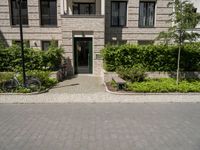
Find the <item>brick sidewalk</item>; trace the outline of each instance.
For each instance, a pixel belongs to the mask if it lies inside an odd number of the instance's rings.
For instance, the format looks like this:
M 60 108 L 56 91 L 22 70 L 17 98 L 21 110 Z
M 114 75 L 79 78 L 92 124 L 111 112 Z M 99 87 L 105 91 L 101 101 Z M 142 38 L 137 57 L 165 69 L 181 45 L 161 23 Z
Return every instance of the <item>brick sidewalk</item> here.
M 89 94 L 56 94 L 48 93 L 37 95 L 0 95 L 0 103 L 113 103 L 111 102 L 118 103 L 133 103 L 138 102 L 136 103 L 153 102 L 200 102 L 200 95 L 196 94 L 197 95 L 188 95 L 190 94 L 182 95 L 173 95 L 166 94 L 160 95 L 117 95 L 111 94 L 104 92 L 97 92 L 99 93 Z
M 3 150 L 199 150 L 200 146 L 199 142 L 200 138 L 200 104 L 188 103 L 149 103 L 147 104 L 56 104 L 52 105 L 48 104 L 42 105 L 38 104 L 32 105 L 6 105 L 0 105 L 0 149 Z

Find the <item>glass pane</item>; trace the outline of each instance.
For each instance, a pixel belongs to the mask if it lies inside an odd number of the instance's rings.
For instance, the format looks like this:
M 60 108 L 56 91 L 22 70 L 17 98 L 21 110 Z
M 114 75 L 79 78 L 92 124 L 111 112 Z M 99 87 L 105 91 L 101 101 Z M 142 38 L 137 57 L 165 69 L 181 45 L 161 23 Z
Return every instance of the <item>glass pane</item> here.
M 139 25 L 143 27 L 149 27 L 154 26 L 155 9 L 155 3 L 153 2 L 140 2 L 140 14 L 139 21 Z
M 118 8 L 119 10 L 118 6 L 120 6 L 118 4 L 120 3 L 116 2 L 112 2 L 112 15 L 111 13 L 112 17 L 112 25 L 118 25 L 118 19 L 119 13 Z
M 56 7 L 57 9 L 56 1 L 52 1 L 54 0 L 50 1 L 49 7 L 49 11 L 51 16 L 56 16 L 57 15 L 57 11 Z
M 80 4 L 80 14 L 89 14 L 89 4 Z
M 95 3 L 74 3 L 73 6 L 73 14 L 96 14 L 96 8 Z
M 145 17 L 146 11 L 146 6 L 144 2 L 140 2 L 140 10 L 139 23 L 140 26 L 145 26 L 146 16 Z
M 79 14 L 78 8 L 78 4 L 73 4 L 73 14 Z
M 11 5 L 12 23 L 14 25 L 18 25 L 19 23 L 19 18 L 20 20 L 19 16 L 19 12 L 18 5 L 16 0 L 11 0 Z M 28 15 L 27 4 L 27 0 L 23 0 L 21 5 L 22 7 L 21 11 L 22 17 L 22 24 L 28 24 Z
M 149 3 L 148 5 L 147 16 L 148 20 L 147 21 L 147 25 L 149 26 L 153 26 L 154 24 L 154 3 Z
M 125 26 L 126 24 L 126 9 L 127 5 L 126 7 L 126 2 L 121 2 L 119 6 L 119 25 L 121 26 Z
M 57 25 L 57 5 L 56 0 L 41 0 L 41 24 L 44 25 Z
M 88 66 L 88 59 L 89 47 L 88 43 L 89 45 L 88 41 L 82 40 L 81 41 L 77 41 L 77 45 L 78 59 L 78 65 L 81 66 Z
M 48 49 L 50 45 L 50 41 L 43 41 L 42 44 L 42 50 L 44 50 L 44 51 L 48 50 Z
M 90 14 L 96 14 L 96 4 L 90 4 Z

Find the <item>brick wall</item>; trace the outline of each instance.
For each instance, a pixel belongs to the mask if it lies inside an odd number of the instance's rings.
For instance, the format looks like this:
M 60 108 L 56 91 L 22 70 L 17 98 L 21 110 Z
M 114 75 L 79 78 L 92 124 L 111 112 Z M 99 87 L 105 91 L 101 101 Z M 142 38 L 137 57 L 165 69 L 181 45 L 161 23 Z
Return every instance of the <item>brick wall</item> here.
M 171 24 L 172 23 L 166 23 L 167 20 L 169 20 L 169 15 L 172 11 L 172 8 L 167 8 L 167 4 L 171 1 L 169 0 L 157 0 L 156 4 L 155 27 L 153 28 L 140 28 L 138 27 L 139 9 L 139 4 L 140 0 L 128 0 L 127 7 L 128 7 L 127 11 L 127 26 L 122 28 L 120 27 L 111 27 L 111 1 L 113 0 L 106 0 L 106 15 L 105 19 L 106 25 L 105 31 L 106 33 L 105 35 L 106 43 L 111 42 L 113 38 L 114 38 L 120 41 L 121 40 L 127 40 L 127 42 L 133 43 L 137 43 L 138 40 L 154 40 L 158 35 L 161 31 L 166 31 Z
M 93 39 L 93 74 L 95 75 L 99 75 L 101 74 L 102 62 L 103 61 L 96 57 L 100 54 L 100 50 L 103 48 L 105 43 L 103 42 L 105 41 L 104 37 L 105 25 L 104 20 L 104 16 L 84 17 L 83 16 L 81 17 L 69 16 L 66 15 L 62 16 L 62 45 L 65 50 L 65 56 L 71 59 L 72 64 L 73 66 L 73 37 L 92 37 Z
M 26 40 L 30 40 L 30 46 L 40 48 L 41 46 L 41 40 L 50 40 L 54 39 L 59 41 L 59 43 L 60 43 L 62 36 L 61 37 L 61 32 L 60 25 L 61 27 L 60 8 L 60 1 L 58 0 L 57 3 L 57 8 L 58 16 L 57 14 L 58 22 L 58 26 L 53 28 L 43 27 L 40 26 L 40 16 L 39 12 L 40 12 L 39 4 L 39 0 L 28 0 L 28 15 L 29 23 L 28 27 L 24 27 L 23 32 L 24 30 L 24 39 Z M 10 45 L 12 44 L 12 40 L 20 40 L 19 31 L 19 27 L 15 26 L 11 26 L 10 16 L 10 12 L 9 9 L 10 9 L 9 5 L 9 0 L 0 0 L 0 31 L 3 38 L 7 40 L 8 45 Z

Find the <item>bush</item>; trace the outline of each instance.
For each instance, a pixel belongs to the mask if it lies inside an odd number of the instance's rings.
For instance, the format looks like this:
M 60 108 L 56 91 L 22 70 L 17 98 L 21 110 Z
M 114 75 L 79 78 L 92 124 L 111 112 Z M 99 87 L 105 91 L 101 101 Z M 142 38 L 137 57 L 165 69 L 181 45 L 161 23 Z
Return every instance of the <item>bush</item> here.
M 25 61 L 25 66 L 30 70 L 54 70 L 58 68 L 60 64 L 62 59 L 63 49 L 58 47 L 54 45 L 51 45 L 47 51 L 42 51 L 38 49 L 30 48 L 29 48 L 25 45 L 24 49 Z M 21 50 L 20 46 L 16 45 L 13 45 L 13 46 L 5 48 L 1 48 L 0 46 L 0 71 L 21 71 Z
M 176 85 L 176 80 L 174 79 L 168 78 L 170 79 L 149 79 L 143 82 L 133 82 L 135 83 L 128 82 L 126 88 L 127 86 L 127 90 L 135 92 L 148 92 L 152 93 L 159 92 L 163 93 L 164 92 L 180 92 L 184 93 L 189 92 L 200 92 L 200 81 L 196 80 L 191 80 L 193 81 L 187 80 L 185 80 L 181 81 L 179 85 Z
M 12 77 L 13 79 L 13 73 L 11 72 L 0 72 L 0 93 L 3 91 L 2 88 L 4 82 L 11 79 Z
M 11 72 L 0 72 L 0 84 L 12 78 L 13 77 L 13 73 Z
M 147 71 L 176 71 L 177 65 L 178 46 L 173 45 L 169 46 L 161 45 L 141 45 L 125 44 L 127 45 L 113 46 L 109 45 L 105 47 L 102 51 L 102 57 L 103 55 L 105 69 L 108 71 L 116 71 L 119 65 L 128 68 L 126 67 L 131 67 L 136 64 L 139 64 L 145 67 Z M 182 48 L 181 52 L 181 56 L 180 67 L 181 71 L 200 71 L 200 43 L 188 43 L 190 44 L 185 44 Z
M 57 47 L 56 43 L 54 42 L 56 41 L 52 41 L 50 46 L 48 50 L 46 52 L 45 50 L 42 56 L 43 56 L 43 61 L 45 68 L 50 68 L 51 70 L 55 70 L 60 67 L 61 62 L 63 57 L 62 55 L 64 51 L 62 48 Z
M 48 88 L 53 86 L 57 84 L 58 81 L 55 79 L 50 78 L 50 73 L 52 72 L 48 71 L 39 71 L 35 70 L 33 71 L 29 71 L 27 72 L 27 76 L 30 76 L 35 77 L 39 79 L 43 88 Z
M 134 82 L 136 81 L 137 82 L 143 81 L 145 77 L 145 70 L 143 66 L 141 65 L 135 65 L 130 68 L 121 66 L 122 67 L 117 68 L 117 72 L 121 78 L 122 78 L 129 81 Z
M 5 46 L 2 40 L 0 38 L 0 51 L 5 48 Z

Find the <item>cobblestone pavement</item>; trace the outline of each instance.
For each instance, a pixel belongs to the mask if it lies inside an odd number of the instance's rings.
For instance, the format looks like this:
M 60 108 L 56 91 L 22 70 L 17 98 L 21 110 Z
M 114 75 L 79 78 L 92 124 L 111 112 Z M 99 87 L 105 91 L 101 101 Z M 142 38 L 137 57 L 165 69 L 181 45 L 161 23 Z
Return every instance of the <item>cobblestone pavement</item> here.
M 112 103 L 108 104 L 88 104 L 78 103 L 76 104 L 37 104 L 33 105 L 29 104 L 23 105 L 11 104 L 13 105 L 5 104 L 0 105 L 0 150 L 200 150 L 200 103 L 164 103 L 128 104 L 116 104 Z
M 86 75 L 77 75 L 79 76 L 75 76 L 72 78 L 59 83 L 58 85 L 49 91 L 49 93 L 58 93 L 63 94 L 61 93 L 71 94 L 75 94 L 79 93 L 80 94 L 85 93 L 83 94 L 95 93 L 105 91 L 105 88 L 104 88 L 102 79 L 99 77 L 90 76 Z

